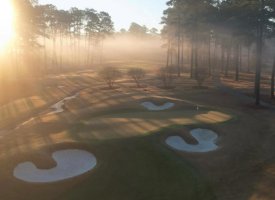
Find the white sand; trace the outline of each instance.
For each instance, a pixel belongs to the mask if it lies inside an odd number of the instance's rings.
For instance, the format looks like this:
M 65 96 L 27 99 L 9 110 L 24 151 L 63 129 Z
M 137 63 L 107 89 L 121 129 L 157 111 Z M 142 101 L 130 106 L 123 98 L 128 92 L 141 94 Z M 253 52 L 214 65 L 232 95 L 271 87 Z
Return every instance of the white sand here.
M 59 181 L 67 179 L 78 176 L 87 172 L 93 169 L 97 165 L 97 161 L 94 155 L 86 151 L 73 149 L 74 150 L 63 150 L 54 152 L 52 156 L 56 162 L 57 166 L 51 169 L 43 170 L 45 169 L 39 169 L 31 162 L 26 162 L 18 164 L 15 168 L 13 174 L 16 178 L 22 180 L 26 182 L 35 183 L 46 183 Z
M 80 94 L 78 93 L 75 94 L 75 95 L 67 97 L 50 107 L 52 109 L 53 109 L 55 110 L 47 114 L 57 114 L 63 112 L 64 110 L 63 106 L 65 105 L 65 102 L 75 98 Z M 23 126 L 28 124 L 36 119 L 37 119 L 37 117 L 33 117 L 29 119 L 17 126 L 16 126 L 15 130 L 16 130 L 22 127 Z
M 53 109 L 54 109 L 54 111 L 48 114 L 57 114 L 63 112 L 64 110 L 63 106 L 65 105 L 65 102 L 76 98 L 79 94 L 78 92 L 77 94 L 76 94 L 72 96 L 67 97 L 53 105 L 53 106 L 50 107 Z
M 175 149 L 180 151 L 195 152 L 207 152 L 212 151 L 217 149 L 218 147 L 215 143 L 218 137 L 218 135 L 214 132 L 210 130 L 204 129 L 195 129 L 190 132 L 193 137 L 198 141 L 198 144 L 193 145 L 191 144 L 186 143 L 184 139 L 182 137 L 176 136 L 172 136 L 167 138 L 165 142 L 166 142 L 166 144 Z
M 173 107 L 174 107 L 175 104 L 170 102 L 168 102 L 160 106 L 158 106 L 151 102 L 143 102 L 141 105 L 145 107 L 147 110 L 154 111 L 161 111 L 169 109 Z
M 33 117 L 25 121 L 17 126 L 16 126 L 15 130 L 19 129 L 20 128 L 25 125 L 26 125 L 35 120 L 35 118 Z

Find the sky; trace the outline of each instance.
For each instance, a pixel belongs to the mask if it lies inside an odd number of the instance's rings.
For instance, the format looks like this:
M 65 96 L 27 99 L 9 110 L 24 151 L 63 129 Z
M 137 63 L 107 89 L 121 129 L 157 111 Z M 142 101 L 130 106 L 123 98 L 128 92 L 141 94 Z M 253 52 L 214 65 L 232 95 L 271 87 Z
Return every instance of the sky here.
M 98 11 L 104 11 L 108 12 L 111 16 L 115 26 L 116 31 L 118 31 L 122 28 L 125 28 L 127 30 L 132 22 L 135 22 L 141 25 L 145 25 L 149 28 L 155 27 L 156 28 L 161 29 L 162 25 L 159 24 L 164 10 L 167 8 L 166 3 L 169 0 L 39 0 L 39 4 L 51 4 L 55 5 L 59 9 L 63 9 L 67 10 L 72 7 L 78 7 L 79 9 L 92 8 Z

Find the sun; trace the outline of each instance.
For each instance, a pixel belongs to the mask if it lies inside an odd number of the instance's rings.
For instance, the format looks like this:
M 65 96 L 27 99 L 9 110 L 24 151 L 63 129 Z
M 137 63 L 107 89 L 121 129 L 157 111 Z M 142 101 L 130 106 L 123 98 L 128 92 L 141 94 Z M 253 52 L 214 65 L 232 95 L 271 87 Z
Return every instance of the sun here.
M 13 12 L 13 8 L 10 0 L 1 0 L 0 11 L 0 49 L 4 49 L 11 41 L 14 36 L 13 23 L 13 17 L 14 13 Z

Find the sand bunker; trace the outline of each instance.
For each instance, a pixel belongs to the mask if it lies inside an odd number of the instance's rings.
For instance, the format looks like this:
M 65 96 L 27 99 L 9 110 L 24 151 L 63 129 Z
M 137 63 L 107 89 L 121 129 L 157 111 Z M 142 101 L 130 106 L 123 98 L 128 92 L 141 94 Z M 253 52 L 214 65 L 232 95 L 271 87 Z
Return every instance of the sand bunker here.
M 80 94 L 78 93 L 72 96 L 67 97 L 57 103 L 50 107 L 56 111 L 54 111 L 49 114 L 55 114 L 63 112 L 64 110 L 63 106 L 65 105 L 65 102 L 71 100 L 75 98 Z
M 186 143 L 184 139 L 182 137 L 176 136 L 171 136 L 166 139 L 166 144 L 175 149 L 180 151 L 195 152 L 207 152 L 212 151 L 217 149 L 218 147 L 215 143 L 218 136 L 216 133 L 210 130 L 206 129 L 195 129 L 190 132 L 193 137 L 198 141 L 198 144 L 193 145 Z
M 173 107 L 174 107 L 175 104 L 170 102 L 168 102 L 160 106 L 153 104 L 155 103 L 149 102 L 143 102 L 141 105 L 145 107 L 147 110 L 154 111 L 161 111 L 169 109 Z
M 87 172 L 93 169 L 96 165 L 97 161 L 94 155 L 86 151 L 73 149 L 74 150 L 63 150 L 54 152 L 52 156 L 56 162 L 57 166 L 51 169 L 39 169 L 31 162 L 27 162 L 21 163 L 15 167 L 13 174 L 15 177 L 26 182 L 35 183 L 46 183 L 59 181 L 67 179 L 78 176 Z
M 35 118 L 33 117 L 27 120 L 15 127 L 15 131 L 16 130 L 20 128 L 25 125 L 26 125 L 35 120 Z

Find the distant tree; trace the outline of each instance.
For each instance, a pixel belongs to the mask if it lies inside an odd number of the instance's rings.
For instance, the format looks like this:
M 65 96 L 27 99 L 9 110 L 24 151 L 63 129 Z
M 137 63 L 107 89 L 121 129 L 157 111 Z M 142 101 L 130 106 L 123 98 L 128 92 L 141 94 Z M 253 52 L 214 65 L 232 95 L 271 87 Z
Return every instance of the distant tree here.
M 37 39 L 45 34 L 43 34 L 45 27 L 45 22 L 42 18 L 40 11 L 36 6 L 36 2 L 27 0 L 19 0 L 21 1 L 14 0 L 10 0 L 13 5 L 14 13 L 14 28 L 16 35 L 14 42 L 12 46 L 12 50 L 11 52 L 15 60 L 13 61 L 17 77 L 19 78 L 20 76 L 19 72 L 21 71 L 20 68 L 22 67 L 22 61 L 33 57 L 33 53 L 41 47 Z M 18 63 L 21 63 L 19 66 Z M 20 57 L 20 62 L 19 60 Z
M 42 28 L 41 30 L 41 34 L 43 38 L 43 45 L 42 43 L 44 54 L 44 73 L 47 74 L 48 70 L 48 64 L 47 66 L 48 60 L 46 45 L 47 44 L 46 40 L 49 38 L 48 27 L 49 21 L 48 10 L 51 5 L 47 5 L 49 4 L 45 5 L 36 5 L 35 7 L 37 14 L 37 19 L 40 23 Z
M 146 36 L 148 30 L 146 26 L 142 26 L 134 22 L 130 25 L 130 27 L 128 31 L 131 34 L 138 37 L 142 37 Z
M 142 28 L 146 35 L 149 31 L 149 30 L 147 26 L 143 25 Z
M 59 67 L 60 71 L 65 61 L 68 67 L 73 66 L 79 66 L 86 60 L 88 64 L 92 58 L 91 46 L 96 47 L 101 51 L 97 58 L 101 58 L 102 52 L 103 40 L 114 31 L 114 26 L 110 15 L 106 12 L 98 12 L 93 9 L 88 9 L 82 10 L 75 7 L 68 10 L 60 10 L 55 6 L 51 4 L 46 4 L 40 5 L 38 0 L 8 0 L 12 3 L 13 11 L 13 17 L 14 38 L 10 44 L 9 54 L 15 59 L 11 62 L 18 76 L 23 75 L 18 72 L 26 74 L 32 71 L 38 72 L 43 66 L 43 73 L 47 74 L 50 68 L 57 72 L 56 68 Z M 32 61 L 40 62 L 39 65 L 32 63 Z M 81 59 L 83 55 L 87 57 L 87 59 Z M 63 60 L 65 55 L 69 59 Z M 41 62 L 43 58 L 44 62 Z
M 59 64 L 60 70 L 62 70 L 63 60 L 63 48 L 64 41 L 63 41 L 66 36 L 70 33 L 70 28 L 71 26 L 72 20 L 71 16 L 69 12 L 64 10 L 57 10 L 55 16 L 57 20 L 57 28 L 59 35 Z
M 100 69 L 98 73 L 99 77 L 106 82 L 106 83 L 110 89 L 113 89 L 114 87 L 115 81 L 122 77 L 122 75 L 121 70 L 120 72 L 117 68 L 111 67 L 105 67 L 101 69 Z
M 153 27 L 154 28 L 152 28 L 149 30 L 150 34 L 155 35 L 159 34 L 158 33 L 158 29 Z
M 100 21 L 97 11 L 93 9 L 86 9 L 85 12 L 85 20 L 86 22 L 84 27 L 85 27 L 87 50 L 87 65 L 88 65 L 92 64 L 94 60 L 93 56 L 92 49 L 94 46 L 94 41 L 96 41 L 98 36 L 98 32 Z
M 100 64 L 102 64 L 103 58 L 103 42 L 106 37 L 110 35 L 114 32 L 114 24 L 112 20 L 110 15 L 106 12 L 100 12 L 98 15 L 100 21 L 98 29 L 98 33 L 97 42 L 99 49 Z
M 84 27 L 84 22 L 85 12 L 75 7 L 74 7 L 70 9 L 70 13 L 72 17 L 71 32 L 73 35 L 74 41 L 73 41 L 75 60 L 76 61 L 75 65 L 79 66 L 80 64 L 80 59 L 81 55 L 80 50 L 80 46 L 82 31 Z
M 164 26 L 166 38 L 171 45 L 177 48 L 177 55 L 178 77 L 181 73 L 181 68 L 183 68 L 183 47 L 185 39 L 188 38 L 190 45 L 190 50 L 191 54 L 190 59 L 190 74 L 193 79 L 199 66 L 199 64 L 201 55 L 200 51 L 202 46 L 209 45 L 208 49 L 210 50 L 211 40 L 210 41 L 211 31 L 211 25 L 214 19 L 218 18 L 216 17 L 217 10 L 217 1 L 211 0 L 196 0 L 192 1 L 188 0 L 171 0 L 166 3 L 170 7 L 164 11 L 164 17 L 162 18 L 162 22 Z
M 141 68 L 132 68 L 128 70 L 128 74 L 135 82 L 138 88 L 139 86 L 140 88 L 140 81 L 144 78 L 146 73 L 145 70 L 144 70 Z
M 260 104 L 261 77 L 264 42 L 267 38 L 275 36 L 269 36 L 275 27 L 275 0 L 169 0 L 167 3 L 168 8 L 164 11 L 164 15 L 162 19 L 164 37 L 167 41 L 166 46 L 168 48 L 167 55 L 167 61 L 172 60 L 171 51 L 172 47 L 177 47 L 177 62 L 178 66 L 181 60 L 179 55 L 183 53 L 182 43 L 187 39 L 190 44 L 190 73 L 192 78 L 196 78 L 197 70 L 205 65 L 204 62 L 208 60 L 208 73 L 214 75 L 219 75 L 214 73 L 216 68 L 220 66 L 223 72 L 227 75 L 229 69 L 235 69 L 235 81 L 239 80 L 239 74 L 243 57 L 242 48 L 247 46 L 248 52 L 248 72 L 250 69 L 250 47 L 255 44 L 256 65 L 255 82 L 254 90 L 255 88 L 256 105 Z M 180 68 L 178 68 L 178 74 L 180 74 Z M 220 59 L 222 64 L 220 65 Z
M 126 29 L 122 28 L 121 30 L 120 28 L 120 33 L 124 34 L 125 33 L 127 32 Z
M 41 16 L 39 13 L 39 9 L 35 7 L 35 1 L 23 0 L 18 1 L 14 0 L 10 1 L 12 2 L 14 10 L 14 17 L 16 22 L 14 26 L 15 26 L 15 29 L 17 37 L 18 46 L 21 47 L 25 48 L 32 47 L 36 47 L 40 46 L 38 42 L 37 43 L 37 38 L 42 35 L 43 35 L 43 29 L 45 28 L 45 24 L 44 21 L 39 21 L 41 20 Z
M 98 15 L 98 16 L 100 20 L 98 32 L 100 33 L 103 38 L 113 33 L 114 29 L 114 24 L 110 15 L 106 12 L 100 12 Z

